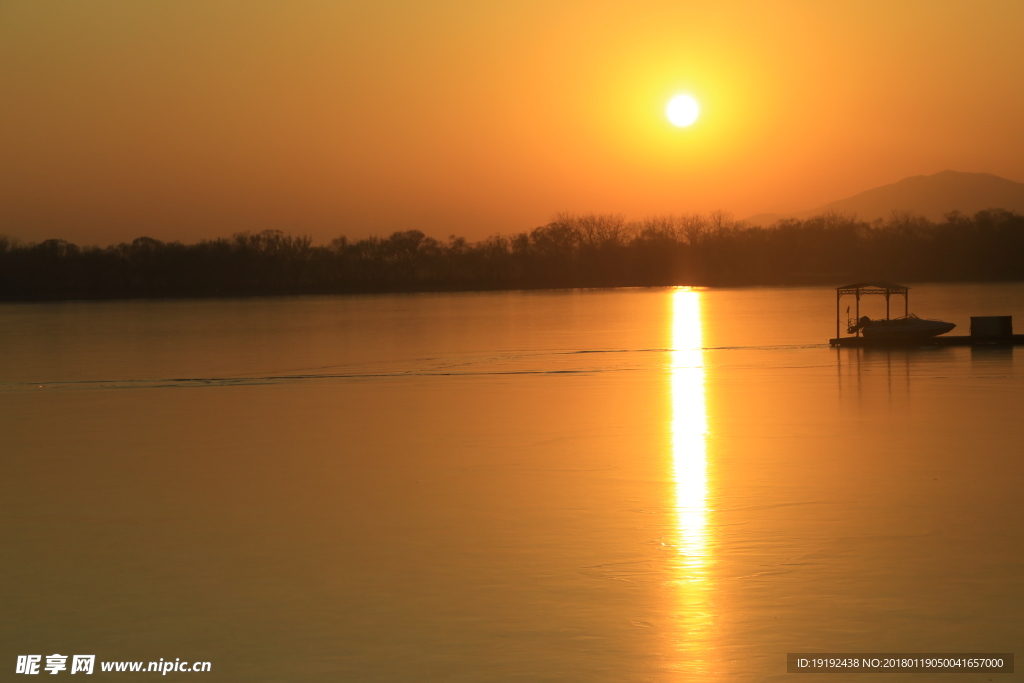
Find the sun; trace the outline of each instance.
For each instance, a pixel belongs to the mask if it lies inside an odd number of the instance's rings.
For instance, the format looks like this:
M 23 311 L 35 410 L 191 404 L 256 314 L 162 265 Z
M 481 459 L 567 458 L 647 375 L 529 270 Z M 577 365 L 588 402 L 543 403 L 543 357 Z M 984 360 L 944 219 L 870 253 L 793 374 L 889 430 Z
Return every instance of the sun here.
M 692 96 L 683 94 L 673 97 L 668 103 L 666 107 L 666 113 L 667 117 L 672 124 L 678 127 L 686 127 L 692 125 L 698 118 L 700 111 L 699 104 Z

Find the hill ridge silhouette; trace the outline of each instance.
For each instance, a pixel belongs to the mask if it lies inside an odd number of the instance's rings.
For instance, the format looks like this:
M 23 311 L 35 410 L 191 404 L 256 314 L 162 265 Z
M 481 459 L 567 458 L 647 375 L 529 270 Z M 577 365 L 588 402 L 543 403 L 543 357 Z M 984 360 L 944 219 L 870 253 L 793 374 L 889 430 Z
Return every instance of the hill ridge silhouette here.
M 815 209 L 785 214 L 762 213 L 746 218 L 744 222 L 754 225 L 768 225 L 780 220 L 793 218 L 800 219 L 831 212 L 854 214 L 861 220 L 871 221 L 888 218 L 895 212 L 901 213 L 908 212 L 938 222 L 946 214 L 956 210 L 968 216 L 982 210 L 999 208 L 1024 214 L 1024 184 L 989 173 L 946 170 L 934 174 L 911 176 L 893 183 L 869 189 L 849 197 L 833 201 Z

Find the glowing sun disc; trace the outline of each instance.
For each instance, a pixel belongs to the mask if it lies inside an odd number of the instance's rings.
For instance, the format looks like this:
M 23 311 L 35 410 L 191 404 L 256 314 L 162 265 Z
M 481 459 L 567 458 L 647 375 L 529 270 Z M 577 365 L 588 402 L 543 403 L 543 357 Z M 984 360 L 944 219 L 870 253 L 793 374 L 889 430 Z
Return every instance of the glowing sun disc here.
M 684 127 L 692 125 L 697 119 L 699 115 L 699 106 L 696 100 L 692 97 L 688 95 L 678 95 L 670 100 L 666 108 L 666 114 L 670 122 L 677 127 Z

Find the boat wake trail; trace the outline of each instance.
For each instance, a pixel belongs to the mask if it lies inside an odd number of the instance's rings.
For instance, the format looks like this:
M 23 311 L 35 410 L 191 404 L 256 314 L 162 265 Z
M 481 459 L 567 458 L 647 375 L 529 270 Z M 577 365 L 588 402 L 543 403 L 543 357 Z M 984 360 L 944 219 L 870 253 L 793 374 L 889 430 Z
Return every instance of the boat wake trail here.
M 0 391 L 17 391 L 51 389 L 138 389 L 224 387 L 270 385 L 317 381 L 364 381 L 436 377 L 479 377 L 517 375 L 553 376 L 558 375 L 583 375 L 613 372 L 649 371 L 662 372 L 671 362 L 670 355 L 676 350 L 664 348 L 645 349 L 613 349 L 549 350 L 496 354 L 419 358 L 381 363 L 346 363 L 314 367 L 258 371 L 220 376 L 192 376 L 135 378 L 16 381 L 0 382 Z M 819 344 L 752 347 L 709 347 L 701 350 L 710 352 L 721 351 L 793 350 L 829 347 Z

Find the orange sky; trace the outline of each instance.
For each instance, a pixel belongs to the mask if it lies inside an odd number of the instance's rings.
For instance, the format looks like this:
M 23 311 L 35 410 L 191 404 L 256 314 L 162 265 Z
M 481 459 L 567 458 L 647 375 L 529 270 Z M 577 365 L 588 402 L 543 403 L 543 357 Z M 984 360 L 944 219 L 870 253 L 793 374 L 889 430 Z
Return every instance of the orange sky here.
M 316 242 L 417 228 L 437 237 L 529 230 L 560 211 L 624 213 L 629 217 L 723 209 L 737 216 L 808 209 L 903 177 L 948 169 L 987 172 L 1024 182 L 1024 51 L 1019 47 L 1024 5 L 1017 0 L 981 2 L 643 2 L 308 0 L 177 0 L 151 3 L 135 0 L 5 0 L 0 6 L 0 233 L 31 242 L 55 236 L 83 244 L 106 244 L 142 236 L 189 241 L 270 227 L 313 236 Z M 703 115 L 692 128 L 674 129 L 663 115 L 666 101 L 680 91 L 699 99 Z

